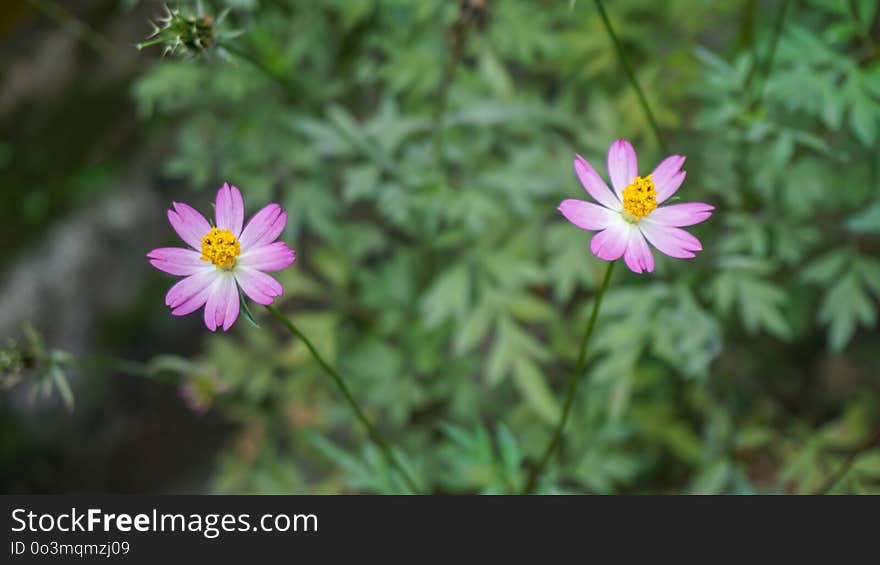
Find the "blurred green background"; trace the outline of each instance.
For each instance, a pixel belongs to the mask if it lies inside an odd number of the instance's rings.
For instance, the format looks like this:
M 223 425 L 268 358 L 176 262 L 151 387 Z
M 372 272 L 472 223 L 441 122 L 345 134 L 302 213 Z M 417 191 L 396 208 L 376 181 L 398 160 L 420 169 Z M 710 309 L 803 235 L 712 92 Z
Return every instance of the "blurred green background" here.
M 270 200 L 280 202 L 291 216 L 284 238 L 298 253 L 297 263 L 279 276 L 286 292 L 279 304 L 347 376 L 355 394 L 430 493 L 503 493 L 520 489 L 558 419 L 563 390 L 604 264 L 589 253 L 589 235 L 566 223 L 554 208 L 561 199 L 584 197 L 570 162 L 577 151 L 604 172 L 605 151 L 616 137 L 633 141 L 645 172 L 664 157 L 592 0 L 223 0 L 178 3 L 183 14 L 212 17 L 215 42 L 196 54 L 181 49 L 163 58 L 161 45 L 137 50 L 163 6 L 151 0 L 35 0 L 5 4 L 0 14 L 0 335 L 3 394 L 0 398 L 0 488 L 7 493 L 118 492 L 399 492 L 403 490 L 306 349 L 255 306 L 259 329 L 241 319 L 226 336 L 206 332 L 199 315 L 173 319 L 162 300 L 173 279 L 148 267 L 144 254 L 154 247 L 177 244 L 163 212 L 173 198 L 210 213 L 214 192 L 226 180 L 243 190 L 248 216 Z M 604 4 L 671 152 L 688 155 L 682 201 L 708 201 L 718 208 L 711 220 L 693 229 L 706 249 L 690 262 L 658 257 L 653 276 L 617 269 L 599 318 L 588 366 L 561 451 L 539 488 L 549 493 L 880 493 L 880 336 L 877 332 L 880 265 L 880 3 L 875 0 L 607 0 Z

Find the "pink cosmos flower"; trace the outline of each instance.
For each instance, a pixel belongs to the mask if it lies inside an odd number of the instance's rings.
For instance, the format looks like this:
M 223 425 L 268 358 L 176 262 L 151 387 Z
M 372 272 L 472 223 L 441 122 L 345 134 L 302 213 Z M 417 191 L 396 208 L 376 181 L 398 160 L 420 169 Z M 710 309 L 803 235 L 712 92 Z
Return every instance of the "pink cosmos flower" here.
M 244 205 L 240 190 L 225 183 L 217 193 L 215 209 L 216 223 L 212 226 L 204 216 L 186 204 L 174 202 L 167 214 L 173 229 L 190 248 L 157 248 L 146 255 L 154 267 L 169 274 L 186 276 L 171 287 L 166 296 L 166 303 L 177 317 L 189 314 L 204 306 L 204 321 L 209 330 L 214 331 L 220 326 L 226 332 L 238 317 L 240 309 L 239 289 L 255 302 L 264 305 L 272 304 L 282 293 L 281 285 L 264 271 L 276 271 L 287 267 L 295 261 L 295 252 L 284 243 L 276 240 L 285 227 L 287 215 L 278 204 L 269 204 L 261 210 L 242 228 L 244 220 Z
M 627 266 L 635 273 L 652 272 L 654 268 L 654 258 L 647 242 L 666 255 L 676 258 L 694 258 L 694 252 L 703 250 L 699 240 L 681 227 L 697 224 L 709 218 L 714 207 L 704 203 L 686 203 L 658 206 L 674 195 L 687 175 L 681 169 L 686 157 L 678 155 L 668 156 L 646 177 L 638 176 L 637 156 L 629 141 L 619 139 L 611 144 L 608 155 L 608 171 L 615 192 L 611 191 L 599 175 L 584 158 L 578 155 L 574 161 L 574 168 L 584 188 L 599 204 L 573 199 L 563 200 L 558 209 L 571 223 L 580 228 L 599 232 L 592 238 L 590 246 L 592 253 L 602 260 L 611 261 L 623 257 Z

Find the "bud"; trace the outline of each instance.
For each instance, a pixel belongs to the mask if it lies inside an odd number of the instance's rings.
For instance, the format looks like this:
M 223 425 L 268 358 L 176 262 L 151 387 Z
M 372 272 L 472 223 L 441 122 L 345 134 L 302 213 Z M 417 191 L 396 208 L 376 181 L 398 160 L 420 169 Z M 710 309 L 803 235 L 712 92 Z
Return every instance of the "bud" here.
M 145 42 L 136 45 L 139 50 L 154 45 L 164 45 L 163 56 L 176 54 L 185 57 L 193 57 L 207 53 L 216 47 L 221 39 L 234 37 L 237 33 L 222 32 L 218 29 L 224 20 L 228 9 L 215 19 L 212 15 L 205 14 L 191 15 L 184 14 L 180 9 L 172 9 L 164 5 L 165 14 L 150 23 L 153 29 L 152 33 Z
M 219 377 L 216 371 L 212 369 L 203 369 L 189 376 L 185 383 L 180 386 L 180 394 L 187 405 L 192 411 L 200 415 L 206 413 L 212 406 L 216 397 L 222 394 L 227 389 L 226 385 Z

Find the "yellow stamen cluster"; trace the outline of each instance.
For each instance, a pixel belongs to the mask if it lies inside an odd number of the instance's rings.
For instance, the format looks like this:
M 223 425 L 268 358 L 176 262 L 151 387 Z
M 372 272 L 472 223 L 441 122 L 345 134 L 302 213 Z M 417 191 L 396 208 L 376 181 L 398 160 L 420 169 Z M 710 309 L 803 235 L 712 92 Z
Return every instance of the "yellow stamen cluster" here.
M 656 197 L 657 193 L 650 174 L 645 177 L 636 177 L 632 183 L 623 190 L 623 208 L 626 214 L 626 218 L 631 221 L 636 222 L 641 218 L 649 215 L 657 206 Z
M 228 230 L 220 230 L 216 227 L 212 227 L 210 231 L 202 238 L 202 255 L 201 260 L 212 262 L 218 269 L 225 268 L 231 268 L 235 263 L 235 259 L 240 253 L 240 244 L 236 237 Z

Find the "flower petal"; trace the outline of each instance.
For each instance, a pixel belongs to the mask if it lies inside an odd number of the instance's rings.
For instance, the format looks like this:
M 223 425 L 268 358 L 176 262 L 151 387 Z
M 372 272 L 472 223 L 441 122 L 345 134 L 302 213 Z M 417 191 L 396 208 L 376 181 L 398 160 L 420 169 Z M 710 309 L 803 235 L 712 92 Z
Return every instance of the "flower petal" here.
M 243 230 L 239 239 L 243 251 L 253 247 L 257 247 L 274 242 L 284 229 L 287 219 L 287 215 L 278 204 L 273 204 L 268 205 L 259 211 L 248 223 Z
M 634 230 L 632 225 L 621 219 L 620 222 L 613 223 L 609 227 L 595 235 L 590 242 L 590 248 L 594 255 L 603 260 L 608 261 L 616 260 L 622 256 L 627 248 L 631 233 Z
M 684 163 L 686 158 L 680 155 L 672 155 L 663 160 L 651 173 L 654 184 L 657 192 L 656 201 L 661 204 L 676 192 L 685 178 L 686 172 L 680 170 Z
M 693 252 L 703 250 L 699 240 L 691 234 L 679 228 L 655 223 L 644 219 L 638 223 L 640 230 L 651 244 L 666 255 L 676 258 L 691 258 L 695 257 Z
M 215 208 L 216 226 L 222 230 L 229 230 L 238 238 L 241 234 L 244 217 L 244 206 L 242 197 L 240 191 L 235 187 L 225 183 L 217 192 Z
M 219 271 L 216 269 L 207 269 L 198 272 L 179 281 L 171 287 L 166 296 L 165 304 L 172 308 L 176 308 L 200 292 L 217 279 Z
M 204 321 L 209 330 L 215 331 L 217 327 L 221 327 L 226 331 L 238 317 L 239 311 L 239 300 L 235 283 L 235 277 L 224 271 L 222 275 L 213 282 L 209 291 L 204 313 Z
M 629 243 L 624 254 L 624 260 L 627 266 L 635 273 L 639 274 L 646 270 L 650 274 L 654 269 L 654 260 L 653 255 L 642 234 L 638 229 L 634 229 L 631 234 Z
M 211 283 L 207 293 L 207 299 L 203 314 L 203 318 L 207 328 L 212 332 L 216 331 L 217 325 L 217 314 L 221 296 L 221 279 L 219 278 Z
M 609 149 L 607 160 L 608 172 L 614 189 L 618 198 L 622 201 L 623 197 L 622 195 L 623 191 L 638 175 L 638 164 L 636 154 L 631 144 L 627 140 L 619 139 L 612 143 Z
M 606 228 L 619 217 L 619 213 L 604 207 L 584 201 L 573 199 L 566 199 L 561 202 L 558 209 L 569 222 L 582 229 L 589 230 L 602 230 Z
M 193 208 L 183 203 L 173 202 L 172 205 L 174 210 L 168 210 L 168 218 L 173 228 L 183 241 L 192 247 L 197 250 L 201 250 L 201 239 L 211 228 L 209 223 L 202 214 Z
M 149 252 L 147 256 L 150 260 L 150 264 L 162 271 L 174 275 L 191 275 L 208 267 L 214 267 L 210 262 L 201 261 L 201 253 L 190 249 L 178 248 L 158 248 Z
M 263 305 L 273 304 L 275 297 L 282 295 L 283 290 L 279 282 L 269 275 L 257 270 L 245 267 L 235 269 L 236 279 L 243 292 L 256 303 Z
M 614 195 L 600 176 L 586 160 L 581 155 L 576 155 L 574 162 L 574 167 L 577 175 L 584 189 L 598 202 L 606 207 L 617 211 L 621 210 L 621 203 Z
M 208 285 L 172 310 L 172 315 L 179 316 L 187 315 L 195 311 L 204 306 L 212 287 L 212 283 L 209 283 Z
M 295 260 L 296 255 L 294 250 L 290 249 L 284 242 L 280 241 L 250 249 L 238 257 L 237 262 L 240 266 L 262 271 L 275 271 L 283 269 L 292 264 Z
M 226 306 L 223 319 L 223 331 L 227 331 L 238 318 L 240 310 L 240 300 L 234 276 L 230 276 L 225 279 L 228 280 L 224 289 L 226 302 Z
M 656 209 L 649 216 L 651 220 L 656 223 L 671 226 L 680 227 L 693 225 L 704 221 L 710 217 L 714 207 L 704 203 L 695 202 L 693 203 L 686 203 L 663 206 Z

